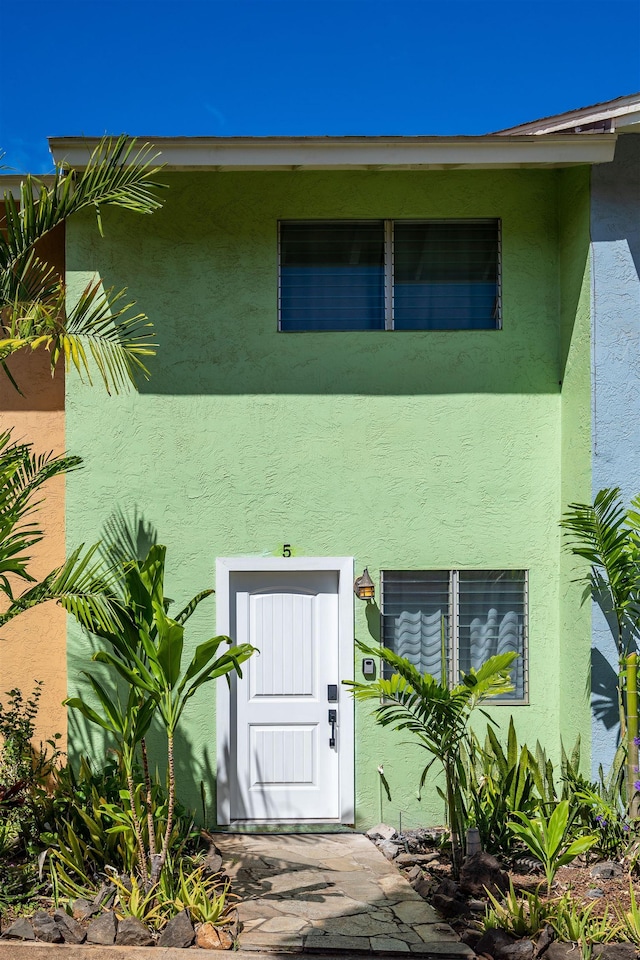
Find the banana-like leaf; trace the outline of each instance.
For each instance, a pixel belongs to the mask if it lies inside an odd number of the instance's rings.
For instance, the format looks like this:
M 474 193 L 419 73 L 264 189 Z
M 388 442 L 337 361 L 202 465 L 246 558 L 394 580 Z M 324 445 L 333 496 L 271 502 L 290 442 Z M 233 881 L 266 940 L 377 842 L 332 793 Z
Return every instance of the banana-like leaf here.
M 189 602 L 174 618 L 177 623 L 184 624 L 190 617 L 201 601 L 212 595 L 215 591 L 212 589 L 207 589 L 202 591 L 192 598 Z
M 159 604 L 154 603 L 155 620 L 158 627 L 158 639 L 156 656 L 163 673 L 163 679 L 169 688 L 173 689 L 179 680 L 184 638 L 184 627 L 167 617 Z

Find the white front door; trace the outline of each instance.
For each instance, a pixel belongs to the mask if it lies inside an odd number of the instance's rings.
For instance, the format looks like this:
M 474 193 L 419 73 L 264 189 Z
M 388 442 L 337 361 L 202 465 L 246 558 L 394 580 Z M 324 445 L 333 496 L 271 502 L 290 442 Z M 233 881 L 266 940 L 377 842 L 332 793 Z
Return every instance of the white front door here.
M 292 570 L 230 571 L 228 585 L 229 633 L 237 643 L 249 642 L 261 651 L 243 665 L 243 678 L 233 680 L 228 703 L 230 718 L 226 756 L 228 764 L 228 811 L 230 821 L 341 821 L 343 810 L 341 794 L 341 755 L 352 762 L 353 750 L 351 716 L 354 705 L 340 681 L 346 679 L 341 659 L 340 570 Z

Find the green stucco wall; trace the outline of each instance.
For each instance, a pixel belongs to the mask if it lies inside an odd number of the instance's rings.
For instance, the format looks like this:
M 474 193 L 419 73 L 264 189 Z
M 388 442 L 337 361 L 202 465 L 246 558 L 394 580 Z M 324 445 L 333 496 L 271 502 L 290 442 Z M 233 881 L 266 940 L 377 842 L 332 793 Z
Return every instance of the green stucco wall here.
M 155 324 L 159 346 L 150 381 L 138 394 L 110 399 L 70 378 L 67 402 L 69 452 L 83 454 L 86 468 L 67 479 L 68 543 L 91 542 L 114 528 L 109 519 L 118 513 L 152 526 L 169 549 L 168 593 L 180 601 L 213 582 L 215 556 L 280 554 L 285 542 L 299 555 L 355 555 L 357 572 L 366 564 L 377 584 L 381 568 L 527 568 L 530 572 L 530 705 L 492 710 L 505 731 L 512 708 L 520 737 L 532 743 L 540 736 L 553 758 L 559 756 L 560 721 L 572 729 L 583 708 L 561 671 L 583 654 L 585 640 L 566 585 L 567 565 L 561 561 L 558 522 L 562 503 L 588 489 L 589 436 L 577 411 L 589 375 L 588 350 L 575 342 L 569 308 L 561 314 L 561 285 L 571 266 L 559 271 L 559 171 L 207 173 L 166 175 L 165 209 L 149 219 L 109 213 L 102 241 L 89 220 L 74 221 L 68 233 L 67 265 L 72 289 L 98 269 L 107 285 L 126 286 Z M 457 332 L 282 334 L 277 333 L 277 222 L 279 218 L 502 218 L 503 331 Z M 444 812 L 431 783 L 418 801 L 416 792 L 423 757 L 374 725 L 365 707 L 357 715 L 356 764 L 357 824 L 364 827 L 382 818 L 395 825 L 442 822 Z M 178 752 L 183 799 L 196 807 L 202 779 L 211 795 L 214 780 L 215 710 L 209 690 L 194 700 Z M 69 624 L 69 681 L 73 690 L 87 661 L 88 644 L 74 625 Z M 378 611 L 356 603 L 356 636 L 369 640 L 377 633 Z M 193 618 L 192 643 L 214 632 L 213 600 Z M 72 720 L 69 731 L 76 751 L 93 735 Z M 565 404 L 560 388 L 563 351 L 569 356 L 567 380 L 573 400 Z M 390 802 L 380 787 L 380 763 L 391 790 Z M 562 443 L 571 443 L 571 457 L 563 458 Z
M 589 260 L 590 172 L 588 167 L 558 171 L 559 266 L 560 282 L 560 377 L 562 381 L 561 416 L 562 451 L 561 464 L 561 512 L 565 511 L 571 502 L 591 503 L 591 404 L 590 267 Z M 579 734 L 581 743 L 581 758 L 584 771 L 588 775 L 591 743 L 590 698 L 591 635 L 591 603 L 584 603 L 584 588 L 579 579 L 586 574 L 587 564 L 570 555 L 563 536 L 560 559 L 560 656 L 559 671 L 561 679 L 560 720 L 565 746 L 572 748 Z

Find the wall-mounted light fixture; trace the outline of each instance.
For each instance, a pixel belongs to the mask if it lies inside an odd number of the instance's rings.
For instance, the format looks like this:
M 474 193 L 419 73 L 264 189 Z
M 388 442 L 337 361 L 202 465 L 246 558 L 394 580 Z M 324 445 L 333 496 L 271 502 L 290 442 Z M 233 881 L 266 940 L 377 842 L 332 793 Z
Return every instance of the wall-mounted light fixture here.
M 362 575 L 354 580 L 354 594 L 360 599 L 366 601 L 372 601 L 375 597 L 375 586 L 368 572 L 368 568 L 365 568 Z

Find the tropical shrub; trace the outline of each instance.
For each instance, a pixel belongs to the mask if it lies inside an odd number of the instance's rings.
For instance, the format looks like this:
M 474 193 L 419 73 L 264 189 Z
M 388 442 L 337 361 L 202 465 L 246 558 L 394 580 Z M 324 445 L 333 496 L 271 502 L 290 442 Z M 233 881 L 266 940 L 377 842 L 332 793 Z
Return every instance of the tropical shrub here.
M 562 522 L 568 541 L 568 546 L 573 554 L 588 561 L 591 569 L 585 577 L 586 593 L 600 604 L 611 630 L 618 659 L 617 695 L 621 740 L 627 742 L 627 804 L 629 813 L 634 819 L 638 814 L 636 782 L 638 758 L 637 651 L 640 635 L 640 494 L 633 499 L 627 510 L 622 503 L 619 488 L 605 488 L 597 494 L 593 504 L 570 504 Z
M 508 854 L 513 844 L 513 836 L 508 824 L 510 817 L 517 812 L 532 814 L 539 808 L 540 798 L 536 784 L 545 774 L 541 774 L 534 757 L 525 745 L 519 747 L 513 719 L 510 718 L 506 750 L 501 745 L 492 727 L 488 726 L 485 741 L 482 746 L 473 730 L 469 733 L 464 761 L 466 773 L 464 784 L 464 796 L 469 824 L 477 827 L 483 849 L 494 854 Z
M 556 873 L 560 867 L 569 863 L 577 856 L 589 850 L 597 841 L 596 835 L 587 835 L 571 838 L 569 815 L 570 807 L 568 800 L 561 800 L 548 818 L 542 815 L 531 819 L 521 812 L 514 813 L 520 822 L 510 822 L 510 828 L 514 834 L 542 864 L 547 882 L 547 892 L 549 895 Z
M 531 892 L 525 891 L 517 893 L 510 879 L 509 890 L 502 900 L 487 891 L 488 903 L 482 925 L 485 930 L 498 928 L 506 931 L 518 937 L 535 937 L 550 920 L 553 914 L 553 903 L 542 899 L 538 892 Z
M 174 827 L 176 792 L 174 757 L 175 732 L 188 702 L 202 685 L 234 672 L 241 676 L 241 666 L 253 653 L 255 648 L 248 644 L 233 646 L 230 638 L 218 636 L 199 644 L 187 666 L 182 665 L 185 624 L 200 602 L 213 592 L 207 589 L 198 594 L 172 619 L 167 612 L 171 603 L 164 593 L 166 546 L 152 545 L 145 559 L 119 559 L 117 568 L 119 592 L 111 598 L 118 613 L 118 624 L 106 624 L 98 616 L 87 625 L 107 646 L 94 654 L 93 660 L 105 664 L 114 673 L 115 689 L 118 679 L 125 681 L 127 695 L 122 701 L 116 690 L 107 689 L 92 675 L 86 674 L 99 704 L 99 711 L 78 696 L 65 702 L 114 736 L 122 761 L 128 796 L 127 822 L 131 822 L 135 836 L 137 868 L 143 881 L 157 882 L 166 863 Z M 161 829 L 154 815 L 153 787 L 146 750 L 146 734 L 154 717 L 160 719 L 166 734 L 168 783 L 166 817 Z M 136 757 L 140 754 L 142 778 L 136 783 Z
M 446 803 L 452 846 L 453 872 L 458 875 L 461 862 L 461 838 L 466 825 L 466 813 L 464 802 L 465 767 L 463 761 L 463 748 L 468 736 L 468 723 L 474 709 L 488 699 L 514 689 L 508 672 L 517 654 L 511 652 L 492 657 L 476 671 L 472 668 L 467 674 L 462 674 L 460 683 L 451 689 L 428 673 L 421 674 L 409 661 L 385 647 L 371 648 L 358 641 L 359 648 L 367 655 L 380 658 L 395 671 L 389 678 L 380 678 L 375 682 L 342 681 L 352 690 L 355 699 L 362 701 L 375 701 L 374 717 L 381 726 L 390 726 L 398 731 L 408 730 L 431 757 L 421 774 L 420 787 L 424 784 L 428 772 L 437 760 L 440 764 L 445 778 L 445 791 L 440 791 Z

